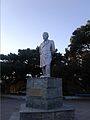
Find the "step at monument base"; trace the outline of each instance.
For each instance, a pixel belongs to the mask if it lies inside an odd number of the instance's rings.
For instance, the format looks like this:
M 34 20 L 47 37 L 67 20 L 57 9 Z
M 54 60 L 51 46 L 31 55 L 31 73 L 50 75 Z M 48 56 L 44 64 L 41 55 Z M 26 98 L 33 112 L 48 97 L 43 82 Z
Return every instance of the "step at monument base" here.
M 27 107 L 26 106 L 25 104 L 22 104 L 20 110 L 20 120 L 74 120 L 74 115 L 75 117 L 74 113 L 76 113 L 73 111 L 75 110 L 69 107 L 62 106 L 61 108 L 57 109 L 45 110 L 41 109 L 40 111 L 40 109 L 36 109 Z

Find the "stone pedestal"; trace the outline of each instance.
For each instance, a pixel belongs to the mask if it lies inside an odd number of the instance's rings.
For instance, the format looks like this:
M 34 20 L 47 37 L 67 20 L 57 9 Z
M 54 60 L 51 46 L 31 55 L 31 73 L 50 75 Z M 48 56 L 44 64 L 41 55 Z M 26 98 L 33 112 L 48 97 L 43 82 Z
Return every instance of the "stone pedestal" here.
M 32 79 L 29 79 L 27 82 L 27 90 L 26 103 L 26 107 L 41 109 L 52 109 L 59 108 L 61 107 L 63 102 L 62 101 L 62 80 L 57 78 L 36 78 Z
M 74 109 L 67 107 L 63 106 L 62 93 L 62 79 L 58 78 L 31 78 L 27 80 L 27 87 L 26 94 L 27 92 L 26 99 L 26 104 L 22 105 L 21 104 L 20 113 L 20 120 L 74 120 Z

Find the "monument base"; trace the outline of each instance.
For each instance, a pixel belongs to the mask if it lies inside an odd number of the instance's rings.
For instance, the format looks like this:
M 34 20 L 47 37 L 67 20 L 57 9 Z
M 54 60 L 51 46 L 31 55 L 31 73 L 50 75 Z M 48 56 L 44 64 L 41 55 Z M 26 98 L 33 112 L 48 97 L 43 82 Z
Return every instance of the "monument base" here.
M 74 116 L 75 112 L 74 109 L 73 109 L 69 107 L 64 106 L 63 104 L 62 87 L 62 79 L 60 78 L 31 78 L 27 80 L 26 100 L 26 104 L 22 104 L 20 109 L 18 117 L 15 116 L 15 113 L 10 120 L 74 120 L 75 114 Z M 15 118 L 17 119 L 14 119 Z
M 22 104 L 20 110 L 20 120 L 74 120 L 74 115 L 75 117 L 74 113 L 74 109 L 67 107 L 63 106 L 58 109 L 44 110 L 40 109 L 42 110 L 38 109 L 37 109 L 26 107 L 26 105 L 24 104 Z
M 51 78 L 45 77 L 47 78 L 31 78 L 27 80 L 27 84 L 26 97 L 26 107 L 34 108 L 39 109 L 46 109 L 44 110 L 59 108 L 61 107 L 63 103 L 62 90 L 62 79 L 60 78 L 53 78 L 49 77 Z

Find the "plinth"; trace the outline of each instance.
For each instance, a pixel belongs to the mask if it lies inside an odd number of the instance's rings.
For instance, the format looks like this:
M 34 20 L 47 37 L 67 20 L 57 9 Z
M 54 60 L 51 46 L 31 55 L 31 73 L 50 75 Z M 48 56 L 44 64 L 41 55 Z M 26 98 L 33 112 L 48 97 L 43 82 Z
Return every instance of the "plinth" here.
M 69 107 L 63 106 L 62 88 L 62 79 L 60 78 L 31 78 L 27 80 L 27 84 L 26 97 L 26 104 L 21 105 L 20 112 L 20 120 L 74 120 L 74 109 L 73 109 Z

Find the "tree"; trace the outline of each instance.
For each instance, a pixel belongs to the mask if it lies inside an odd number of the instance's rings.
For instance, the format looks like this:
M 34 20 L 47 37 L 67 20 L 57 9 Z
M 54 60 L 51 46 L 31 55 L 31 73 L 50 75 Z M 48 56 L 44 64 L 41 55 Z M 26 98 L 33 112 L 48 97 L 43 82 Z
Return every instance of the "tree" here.
M 82 92 L 86 93 L 90 92 L 90 61 L 89 63 L 90 59 L 90 21 L 88 21 L 86 25 L 82 26 L 81 27 L 76 29 L 72 34 L 70 41 L 71 43 L 68 47 L 68 49 L 66 49 L 66 53 L 65 56 L 67 63 L 68 66 L 70 66 L 69 70 L 72 71 L 71 75 L 69 73 L 70 77 L 72 75 L 73 81 L 74 82 L 76 86 L 75 86 L 77 90 L 77 92 Z M 78 89 L 77 87 L 78 85 Z
M 8 93 L 9 89 L 9 86 L 14 83 L 18 82 L 19 81 L 24 81 L 24 86 L 26 86 L 26 76 L 27 74 L 31 74 L 34 78 L 37 74 L 37 76 L 40 76 L 41 68 L 40 70 L 39 63 L 39 48 L 37 47 L 38 48 L 34 49 L 31 50 L 27 48 L 27 49 L 20 50 L 19 48 L 17 56 L 16 54 L 9 53 L 11 54 L 5 55 L 1 54 L 0 56 L 2 61 L 1 64 L 1 78 L 5 86 L 5 87 L 8 87 L 8 88 L 7 88 L 6 89 Z
M 39 47 L 38 47 L 35 49 L 30 50 L 29 48 L 22 50 L 19 49 L 18 52 L 19 60 L 21 63 L 25 63 L 26 64 L 26 68 L 27 74 L 31 74 L 34 78 L 37 74 L 37 76 L 41 76 L 40 75 L 41 70 L 39 66 L 39 60 L 40 62 L 39 58 L 40 60 L 39 55 Z
M 51 76 L 54 77 L 62 78 L 63 76 L 63 70 L 65 65 L 65 61 L 64 56 L 60 53 L 55 53 L 53 56 L 53 58 L 51 64 Z

